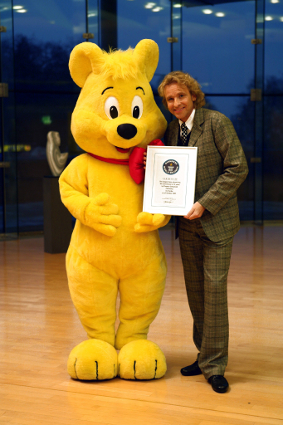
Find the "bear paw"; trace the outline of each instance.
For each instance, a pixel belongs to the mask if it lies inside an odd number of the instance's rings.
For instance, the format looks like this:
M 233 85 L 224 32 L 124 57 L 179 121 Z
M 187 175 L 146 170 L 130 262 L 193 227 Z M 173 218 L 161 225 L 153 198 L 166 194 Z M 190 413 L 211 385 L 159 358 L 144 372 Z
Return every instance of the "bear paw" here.
M 94 339 L 90 339 L 78 344 L 70 353 L 67 365 L 68 372 L 73 379 L 82 380 L 106 380 L 115 378 L 117 375 L 117 353 L 114 347 L 105 341 Z
M 122 379 L 133 380 L 149 380 L 161 378 L 165 375 L 167 369 L 165 356 L 157 344 L 147 340 L 134 340 L 122 347 L 118 356 L 119 375 Z

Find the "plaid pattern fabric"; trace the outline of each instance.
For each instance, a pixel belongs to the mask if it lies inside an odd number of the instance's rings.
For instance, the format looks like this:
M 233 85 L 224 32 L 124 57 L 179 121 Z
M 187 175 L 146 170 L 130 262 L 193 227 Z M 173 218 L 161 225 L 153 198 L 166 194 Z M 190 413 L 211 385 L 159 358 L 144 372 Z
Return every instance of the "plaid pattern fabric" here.
M 195 197 L 195 201 L 199 201 L 206 209 L 202 217 L 191 221 L 179 216 L 178 227 L 181 253 L 188 299 L 194 321 L 193 336 L 195 345 L 199 351 L 198 360 L 199 365 L 206 379 L 213 375 L 223 375 L 227 364 L 228 356 L 228 343 L 229 333 L 227 299 L 227 278 L 230 262 L 233 236 L 239 229 L 240 225 L 236 191 L 247 175 L 248 169 L 244 153 L 231 121 L 221 113 L 204 109 L 197 109 L 195 115 L 188 146 L 198 146 Z M 164 137 L 166 145 L 177 146 L 180 132 L 178 120 L 174 120 L 169 125 Z
M 211 241 L 206 235 L 199 220 L 190 221 L 180 217 L 179 222 L 179 233 L 180 247 L 184 271 L 187 295 L 194 322 L 193 331 L 193 340 L 199 352 L 198 359 L 198 363 L 206 379 L 213 375 L 224 375 L 228 360 L 228 347 L 229 331 L 227 297 L 227 278 L 230 262 L 233 237 L 228 238 L 223 241 L 215 243 Z
M 206 209 L 201 219 L 201 222 L 207 236 L 214 241 L 219 241 L 232 236 L 238 232 L 240 224 L 236 190 L 246 178 L 248 171 L 247 164 L 243 150 L 234 128 L 230 120 L 221 113 L 201 108 L 196 110 L 193 127 L 190 133 L 189 146 L 194 146 L 198 147 L 197 165 L 197 173 L 195 195 L 195 201 L 199 201 Z M 178 120 L 174 120 L 169 125 L 164 137 L 165 145 L 177 146 L 179 137 L 179 124 Z

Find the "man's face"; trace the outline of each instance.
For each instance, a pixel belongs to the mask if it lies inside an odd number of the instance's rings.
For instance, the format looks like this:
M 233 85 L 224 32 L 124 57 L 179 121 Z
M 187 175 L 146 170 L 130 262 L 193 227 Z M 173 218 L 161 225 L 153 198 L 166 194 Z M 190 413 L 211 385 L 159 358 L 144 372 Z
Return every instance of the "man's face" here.
M 186 122 L 193 110 L 194 106 L 193 102 L 196 100 L 196 96 L 191 94 L 187 87 L 185 85 L 181 85 L 177 83 L 173 83 L 164 87 L 164 96 L 167 103 L 168 110 L 178 119 L 183 120 L 181 121 Z

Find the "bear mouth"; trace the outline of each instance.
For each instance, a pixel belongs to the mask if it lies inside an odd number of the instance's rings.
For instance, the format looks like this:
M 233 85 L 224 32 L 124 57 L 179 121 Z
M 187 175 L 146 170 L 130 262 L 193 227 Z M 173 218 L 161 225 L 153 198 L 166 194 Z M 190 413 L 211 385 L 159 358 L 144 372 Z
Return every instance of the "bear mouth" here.
M 117 147 L 116 145 L 115 148 L 116 148 L 118 152 L 123 153 L 128 153 L 130 150 L 130 148 L 125 149 Z

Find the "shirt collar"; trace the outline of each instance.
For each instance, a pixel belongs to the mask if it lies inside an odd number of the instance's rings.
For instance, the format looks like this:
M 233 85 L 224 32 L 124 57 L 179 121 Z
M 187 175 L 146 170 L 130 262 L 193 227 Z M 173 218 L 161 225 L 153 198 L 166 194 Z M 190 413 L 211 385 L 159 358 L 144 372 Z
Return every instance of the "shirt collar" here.
M 189 131 L 191 131 L 193 126 L 193 123 L 195 114 L 195 110 L 194 108 L 191 114 L 185 123 Z M 183 121 L 179 120 L 180 127 L 183 123 Z

